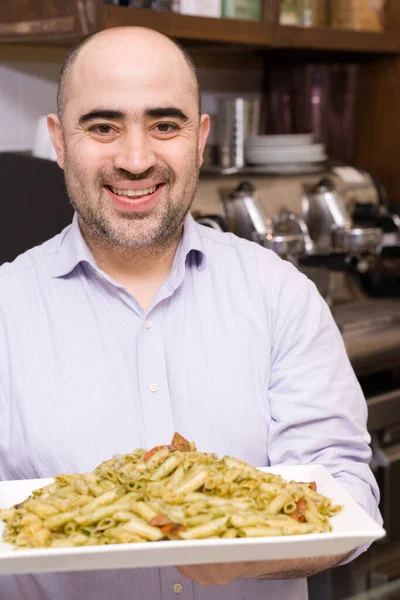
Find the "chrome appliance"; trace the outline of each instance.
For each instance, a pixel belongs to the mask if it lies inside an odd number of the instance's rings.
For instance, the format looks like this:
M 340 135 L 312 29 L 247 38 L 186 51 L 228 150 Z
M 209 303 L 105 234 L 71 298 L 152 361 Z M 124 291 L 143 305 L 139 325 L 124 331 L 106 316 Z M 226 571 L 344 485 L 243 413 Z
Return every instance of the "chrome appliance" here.
M 314 245 L 309 235 L 306 224 L 301 218 L 288 210 L 282 209 L 278 215 L 268 218 L 263 207 L 258 199 L 256 190 L 250 182 L 244 181 L 228 194 L 221 190 L 221 197 L 227 229 L 239 236 L 258 243 L 274 251 L 283 258 L 294 261 L 305 254 L 313 252 Z
M 290 210 L 282 209 L 268 219 L 253 185 L 243 183 L 232 191 L 223 194 L 223 217 L 227 229 L 270 248 L 285 258 L 295 259 L 300 269 L 305 271 L 305 265 L 314 265 L 314 272 L 326 274 L 331 284 L 327 300 L 333 300 L 333 316 L 342 334 L 349 358 L 366 398 L 369 412 L 368 428 L 372 437 L 373 459 L 371 465 L 376 475 L 381 493 L 381 507 L 388 535 L 382 543 L 373 545 L 370 550 L 348 565 L 329 571 L 335 589 L 347 592 L 334 598 L 345 598 L 368 589 L 376 583 L 400 577 L 400 518 L 398 508 L 400 501 L 400 304 L 398 300 L 370 298 L 362 283 L 376 268 L 385 255 L 400 255 L 399 218 L 391 212 L 381 187 L 370 175 L 345 167 L 337 170 L 333 169 L 316 177 L 283 177 L 269 186 L 273 190 L 282 185 L 283 193 L 279 194 L 290 206 Z M 338 292 L 338 285 L 349 285 L 356 281 L 358 300 L 335 302 Z
M 379 227 L 367 226 L 363 227 L 354 224 L 346 205 L 345 199 L 336 189 L 331 179 L 324 177 L 315 185 L 304 184 L 301 200 L 302 208 L 302 215 L 319 254 L 329 254 L 333 252 L 343 252 L 358 255 L 365 253 L 376 253 L 382 238 L 382 231 Z

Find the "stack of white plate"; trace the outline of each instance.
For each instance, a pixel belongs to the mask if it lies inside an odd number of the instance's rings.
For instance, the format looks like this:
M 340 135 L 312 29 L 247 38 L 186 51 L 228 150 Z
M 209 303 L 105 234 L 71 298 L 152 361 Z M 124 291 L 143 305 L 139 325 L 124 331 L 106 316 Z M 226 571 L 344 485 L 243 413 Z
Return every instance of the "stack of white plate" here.
M 325 148 L 323 144 L 314 144 L 312 134 L 296 134 L 294 135 L 266 135 L 251 137 L 247 138 L 245 144 L 245 158 L 247 164 L 260 165 L 313 165 L 326 161 L 328 157 L 325 152 Z

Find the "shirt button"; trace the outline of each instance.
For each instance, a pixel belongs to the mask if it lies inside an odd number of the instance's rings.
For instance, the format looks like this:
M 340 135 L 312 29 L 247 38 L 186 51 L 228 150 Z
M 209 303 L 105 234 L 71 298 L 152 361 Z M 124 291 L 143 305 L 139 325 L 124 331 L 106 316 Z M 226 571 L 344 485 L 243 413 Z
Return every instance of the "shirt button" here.
M 182 592 L 183 588 L 182 584 L 178 582 L 173 585 L 173 590 L 176 594 L 180 594 Z
M 152 322 L 151 320 L 147 320 L 144 322 L 144 326 L 146 329 L 150 329 L 152 326 Z
M 150 391 L 154 392 L 154 393 L 158 391 L 159 390 L 159 386 L 156 384 L 154 383 L 150 385 Z

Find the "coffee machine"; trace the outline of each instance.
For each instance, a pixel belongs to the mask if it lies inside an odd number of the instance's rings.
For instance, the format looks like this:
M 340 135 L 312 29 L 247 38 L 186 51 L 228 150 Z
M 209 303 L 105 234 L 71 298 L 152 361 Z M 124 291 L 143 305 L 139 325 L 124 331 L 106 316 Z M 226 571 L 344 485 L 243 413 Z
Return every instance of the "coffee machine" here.
M 329 268 L 340 271 L 354 271 L 358 273 L 361 286 L 368 295 L 392 296 L 395 289 L 400 294 L 400 217 L 390 210 L 389 203 L 383 186 L 368 173 L 343 167 L 332 170 L 331 174 L 323 177 L 314 183 L 306 183 L 302 184 L 301 203 L 301 215 L 307 225 L 321 260 L 325 254 L 327 258 L 325 265 Z M 344 172 L 345 177 L 350 173 L 350 181 L 344 182 L 338 176 Z
M 226 228 L 237 235 L 260 244 L 272 250 L 285 259 L 296 263 L 301 256 L 313 253 L 314 245 L 309 235 L 307 227 L 303 219 L 294 213 L 282 207 L 279 214 L 268 217 L 253 185 L 247 181 L 243 181 L 227 195 L 221 191 L 221 197 Z
M 222 207 L 220 216 L 210 220 L 216 228 L 224 229 L 263 245 L 293 263 L 313 280 L 329 304 L 335 321 L 340 331 L 351 363 L 364 394 L 368 408 L 368 430 L 372 438 L 372 466 L 381 494 L 380 507 L 388 534 L 381 544 L 375 544 L 363 555 L 350 564 L 327 572 L 335 588 L 352 590 L 345 597 L 366 589 L 372 581 L 381 581 L 400 576 L 400 519 L 398 509 L 400 498 L 400 302 L 392 296 L 400 295 L 400 218 L 390 208 L 384 189 L 370 174 L 344 166 L 305 176 L 287 176 L 268 180 L 261 193 L 257 193 L 255 179 L 232 186 L 228 193 L 221 192 Z M 284 201 L 289 208 L 283 208 Z M 371 297 L 380 295 L 387 298 Z
M 322 293 L 330 305 L 334 304 L 341 295 L 336 293 L 339 287 L 343 288 L 345 280 L 359 287 L 359 295 L 392 295 L 392 290 L 396 285 L 400 296 L 400 217 L 390 211 L 384 188 L 369 173 L 343 165 L 329 168 L 317 174 L 274 178 L 270 191 L 260 194 L 253 182 L 242 181 L 232 189 L 220 189 L 221 215 L 202 216 L 200 222 L 207 218 L 207 225 L 231 232 L 269 248 L 285 259 L 290 261 L 314 279 L 315 273 L 319 282 L 325 272 L 327 282 Z M 274 194 L 285 199 L 289 208 L 282 205 L 278 207 Z M 270 204 L 275 205 L 275 211 L 268 210 Z M 390 293 L 385 294 L 386 287 Z

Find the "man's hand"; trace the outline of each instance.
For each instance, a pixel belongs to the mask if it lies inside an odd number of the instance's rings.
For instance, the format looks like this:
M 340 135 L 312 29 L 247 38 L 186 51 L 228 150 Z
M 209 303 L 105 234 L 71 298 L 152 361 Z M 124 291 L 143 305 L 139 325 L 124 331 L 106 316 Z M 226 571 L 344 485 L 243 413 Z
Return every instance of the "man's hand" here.
M 245 562 L 243 563 L 225 563 L 217 564 L 193 565 L 177 567 L 181 574 L 185 577 L 191 579 L 204 586 L 211 585 L 225 585 L 231 583 L 234 579 L 245 577 L 251 577 L 249 574 L 252 569 L 265 564 L 264 562 Z
M 204 586 L 211 585 L 226 585 L 239 578 L 282 579 L 292 579 L 306 577 L 310 576 L 332 567 L 340 563 L 352 555 L 353 553 L 337 556 L 282 560 L 277 560 L 254 562 L 211 564 L 201 565 L 193 565 L 177 567 L 181 574 L 185 577 L 191 579 Z

